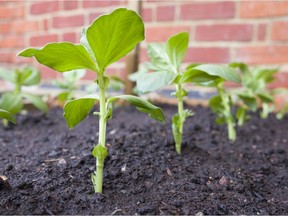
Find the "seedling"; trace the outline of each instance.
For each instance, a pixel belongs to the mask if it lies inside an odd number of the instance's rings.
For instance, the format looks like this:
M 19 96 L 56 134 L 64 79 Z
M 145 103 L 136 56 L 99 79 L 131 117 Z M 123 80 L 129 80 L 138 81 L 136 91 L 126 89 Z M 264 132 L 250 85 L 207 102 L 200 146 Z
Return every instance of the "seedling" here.
M 24 100 L 30 101 L 35 107 L 44 112 L 48 112 L 48 106 L 42 101 L 41 97 L 28 93 L 22 91 L 22 86 L 33 86 L 39 84 L 41 79 L 40 72 L 34 69 L 27 67 L 21 69 L 16 69 L 10 72 L 5 70 L 4 69 L 0 70 L 0 78 L 14 84 L 14 90 L 10 92 L 3 93 L 0 102 L 0 108 L 7 111 L 13 115 L 20 112 L 23 108 Z M 8 121 L 5 119 L 3 119 L 3 125 L 6 126 L 8 125 Z
M 87 29 L 83 29 L 81 40 L 79 45 L 65 42 L 61 43 L 51 43 L 39 49 L 35 48 L 30 48 L 19 53 L 20 56 L 29 57 L 34 56 L 40 63 L 60 72 L 79 69 L 88 69 L 96 72 L 97 76 L 96 82 L 99 88 L 99 97 L 96 95 L 89 95 L 67 102 L 64 107 L 64 117 L 70 130 L 86 118 L 96 101 L 99 100 L 100 111 L 93 113 L 99 116 L 99 132 L 98 143 L 91 152 L 96 159 L 96 170 L 92 176 L 92 180 L 95 191 L 101 193 L 102 189 L 103 173 L 104 161 L 108 154 L 108 151 L 105 145 L 106 139 L 106 126 L 107 122 L 112 116 L 112 103 L 117 100 L 122 99 L 128 102 L 134 106 L 140 111 L 146 113 L 152 118 L 159 121 L 165 121 L 163 113 L 161 109 L 138 97 L 129 95 L 123 95 L 107 98 L 105 91 L 109 84 L 109 79 L 105 74 L 106 68 L 130 52 L 138 43 L 144 39 L 144 25 L 140 16 L 133 11 L 121 8 L 108 14 L 98 17 Z
M 236 82 L 240 82 L 240 79 L 234 69 L 221 65 L 203 64 L 202 65 L 196 64 L 190 64 L 184 71 L 180 70 L 184 57 L 188 47 L 189 37 L 188 33 L 184 32 L 170 37 L 165 44 L 154 43 L 148 44 L 148 55 L 151 62 L 143 64 L 146 68 L 146 72 L 141 69 L 137 76 L 137 87 L 140 92 L 145 93 L 150 92 L 171 84 L 175 84 L 176 91 L 174 94 L 178 101 L 178 113 L 173 116 L 172 121 L 172 127 L 176 150 L 178 154 L 181 154 L 181 149 L 183 130 L 183 126 L 186 118 L 192 115 L 192 111 L 184 109 L 184 104 L 183 106 L 184 99 L 187 94 L 184 88 L 184 83 L 193 83 L 197 85 L 206 85 L 221 78 L 225 80 L 228 80 Z M 150 71 L 154 71 L 151 73 L 146 73 Z
M 63 73 L 62 76 L 63 80 L 62 81 L 58 80 L 56 80 L 52 83 L 59 88 L 65 90 L 56 96 L 60 102 L 65 102 L 74 98 L 74 91 L 77 90 L 76 85 L 77 82 L 85 76 L 86 72 L 85 70 L 71 70 L 73 71 L 68 71 Z

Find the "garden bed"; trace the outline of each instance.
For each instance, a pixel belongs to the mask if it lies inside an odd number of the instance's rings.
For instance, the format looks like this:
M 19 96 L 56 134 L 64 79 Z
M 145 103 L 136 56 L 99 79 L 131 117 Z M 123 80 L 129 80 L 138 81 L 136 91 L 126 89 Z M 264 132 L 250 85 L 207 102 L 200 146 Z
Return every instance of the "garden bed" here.
M 234 144 L 228 141 L 225 127 L 214 124 L 215 116 L 209 109 L 200 106 L 192 107 L 196 115 L 186 120 L 183 142 L 182 155 L 178 156 L 175 151 L 171 128 L 171 118 L 177 107 L 165 105 L 164 110 L 168 123 L 162 124 L 152 120 L 134 108 L 119 108 L 114 111 L 112 120 L 108 122 L 107 133 L 107 145 L 110 155 L 105 159 L 103 195 L 94 193 L 90 175 L 95 169 L 95 159 L 91 154 L 93 143 L 97 140 L 98 122 L 96 117 L 91 116 L 73 130 L 69 131 L 62 116 L 62 109 L 58 108 L 51 109 L 47 117 L 37 111 L 24 116 L 18 116 L 17 125 L 6 129 L 0 128 L 0 175 L 7 177 L 11 187 L 0 182 L 0 214 L 7 214 L 195 214 L 200 213 L 211 214 L 288 214 L 288 137 L 287 133 L 288 123 L 287 115 L 281 122 L 272 115 L 266 120 L 259 119 L 256 115 L 242 128 L 238 128 L 238 139 Z

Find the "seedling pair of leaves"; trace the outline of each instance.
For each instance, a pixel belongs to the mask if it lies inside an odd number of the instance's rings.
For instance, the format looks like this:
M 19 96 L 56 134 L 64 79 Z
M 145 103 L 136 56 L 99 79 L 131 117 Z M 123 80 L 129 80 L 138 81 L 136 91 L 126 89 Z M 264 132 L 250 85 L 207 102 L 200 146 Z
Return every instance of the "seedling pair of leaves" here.
M 112 116 L 112 103 L 117 100 L 122 99 L 128 102 L 134 106 L 140 111 L 146 113 L 153 119 L 163 122 L 165 119 L 162 110 L 147 101 L 135 96 L 127 95 L 123 95 L 106 98 L 105 91 L 109 84 L 109 79 L 105 73 L 106 68 L 130 52 L 138 43 L 144 39 L 144 25 L 140 16 L 133 11 L 121 8 L 109 14 L 103 15 L 97 18 L 87 29 L 83 29 L 80 44 L 75 44 L 66 42 L 58 43 L 52 43 L 48 44 L 42 48 L 30 48 L 19 53 L 20 56 L 29 57 L 34 56 L 40 63 L 49 67 L 59 72 L 62 72 L 79 69 L 88 69 L 94 71 L 97 76 L 96 82 L 99 88 L 99 95 L 89 95 L 67 102 L 64 108 L 64 117 L 70 130 L 86 118 L 96 101 L 99 101 L 100 110 L 94 114 L 99 116 L 99 133 L 98 142 L 91 153 L 96 157 L 96 170 L 92 176 L 95 192 L 102 192 L 103 171 L 104 161 L 109 152 L 105 146 L 106 138 L 106 123 Z
M 176 150 L 178 154 L 181 154 L 181 148 L 183 132 L 183 126 L 186 118 L 192 115 L 192 111 L 184 109 L 184 104 L 183 104 L 185 96 L 187 96 L 187 92 L 184 88 L 184 84 L 188 83 L 192 83 L 196 85 L 211 85 L 223 79 L 236 82 L 240 82 L 240 79 L 234 69 L 222 65 L 204 64 L 190 64 L 183 70 L 181 70 L 182 63 L 188 48 L 189 36 L 187 32 L 183 32 L 170 37 L 165 44 L 154 43 L 148 44 L 148 55 L 150 59 L 150 62 L 146 62 L 133 78 L 137 80 L 137 89 L 143 93 L 154 91 L 162 87 L 173 84 L 177 90 L 173 93 L 178 101 L 178 113 L 173 116 L 172 121 L 172 127 Z M 149 71 L 153 71 L 150 74 Z
M 274 96 L 273 92 L 267 88 L 267 84 L 271 83 L 274 79 L 274 76 L 278 69 L 257 69 L 253 70 L 249 69 L 247 65 L 243 63 L 232 63 L 228 66 L 238 69 L 239 73 L 241 77 L 241 85 L 240 89 L 232 91 L 228 91 L 224 88 L 223 81 L 217 84 L 219 95 L 214 97 L 210 101 L 210 106 L 214 112 L 218 114 L 218 117 L 216 121 L 218 124 L 226 123 L 228 127 L 228 136 L 230 140 L 235 141 L 236 139 L 236 132 L 235 127 L 236 125 L 241 126 L 250 118 L 247 112 L 249 111 L 256 112 L 260 104 L 261 108 L 261 112 L 260 114 L 261 118 L 267 118 L 268 114 L 274 110 Z M 234 105 L 239 105 L 235 117 L 230 108 Z
M 28 93 L 22 91 L 22 86 L 31 86 L 38 85 L 41 79 L 40 72 L 34 69 L 26 67 L 22 69 L 16 69 L 12 71 L 7 71 L 3 69 L 0 70 L 0 78 L 14 84 L 14 90 L 10 92 L 7 92 L 2 95 L 0 99 L 0 108 L 8 112 L 13 115 L 18 113 L 23 109 L 24 101 L 25 99 L 32 103 L 35 107 L 44 112 L 48 112 L 48 107 L 42 100 L 39 96 Z M 3 124 L 7 127 L 8 122 L 4 118 Z

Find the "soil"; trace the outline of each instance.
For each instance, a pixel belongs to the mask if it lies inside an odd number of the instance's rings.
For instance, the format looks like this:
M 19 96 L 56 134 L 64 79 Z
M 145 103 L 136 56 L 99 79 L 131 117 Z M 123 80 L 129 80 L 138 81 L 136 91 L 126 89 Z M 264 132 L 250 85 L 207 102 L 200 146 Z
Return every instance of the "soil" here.
M 256 114 L 244 127 L 238 128 L 238 140 L 234 143 L 228 142 L 225 125 L 219 126 L 214 123 L 215 115 L 208 109 L 200 106 L 190 107 L 195 113 L 194 117 L 187 118 L 181 156 L 176 154 L 170 126 L 172 114 L 176 112 L 176 107 L 166 105 L 164 108 L 167 119 L 166 125 L 156 122 L 133 108 L 118 108 L 114 111 L 112 120 L 107 125 L 107 143 L 109 154 L 105 161 L 103 194 L 94 194 L 90 175 L 95 170 L 95 158 L 90 154 L 94 143 L 97 139 L 98 119 L 92 115 L 73 130 L 68 130 L 62 115 L 62 108 L 53 108 L 46 116 L 37 111 L 24 116 L 17 116 L 18 124 L 7 129 L 0 127 L 0 174 L 3 178 L 0 182 L 0 214 L 43 214 L 47 215 L 58 214 L 110 214 L 127 214 L 131 215 L 140 214 L 184 214 L 214 214 L 288 214 L 288 116 L 279 122 L 272 114 L 267 120 L 259 119 Z

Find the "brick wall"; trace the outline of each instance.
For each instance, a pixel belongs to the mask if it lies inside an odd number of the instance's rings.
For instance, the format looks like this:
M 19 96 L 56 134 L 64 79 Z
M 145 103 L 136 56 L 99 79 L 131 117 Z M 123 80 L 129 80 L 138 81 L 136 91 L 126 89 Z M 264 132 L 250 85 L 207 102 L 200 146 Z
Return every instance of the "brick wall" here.
M 281 70 L 277 85 L 288 86 L 288 1 L 247 1 L 243 0 L 233 1 L 185 1 L 145 0 L 142 5 L 143 9 L 142 14 L 146 28 L 146 41 L 141 46 L 141 61 L 147 60 L 146 52 L 147 42 L 158 42 L 165 41 L 170 35 L 182 31 L 188 31 L 190 35 L 189 49 L 186 57 L 185 62 L 198 62 L 227 63 L 233 61 L 242 61 L 251 64 L 270 66 L 279 66 Z M 79 42 L 80 34 L 82 26 L 87 26 L 99 15 L 112 10 L 117 7 L 130 7 L 130 0 L 98 1 L 88 1 L 82 0 L 68 1 L 46 1 L 0 1 L 0 66 L 10 67 L 16 64 L 30 63 L 37 66 L 42 70 L 44 79 L 55 78 L 58 74 L 49 69 L 38 65 L 35 60 L 16 57 L 16 53 L 22 49 L 31 46 L 40 46 L 53 41 L 64 41 Z M 109 67 L 108 72 L 124 76 L 125 59 Z M 95 77 L 93 73 L 88 73 L 87 78 Z

